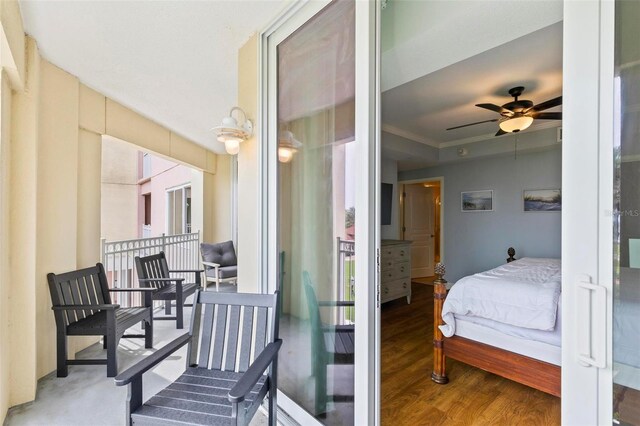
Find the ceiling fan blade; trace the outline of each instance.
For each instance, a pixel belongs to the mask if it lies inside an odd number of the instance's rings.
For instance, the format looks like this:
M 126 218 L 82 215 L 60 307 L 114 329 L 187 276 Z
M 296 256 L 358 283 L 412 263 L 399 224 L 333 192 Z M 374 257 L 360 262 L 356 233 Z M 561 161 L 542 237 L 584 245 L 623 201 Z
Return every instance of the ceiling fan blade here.
M 495 136 L 500 136 L 508 133 L 501 129 L 499 129 L 497 133 L 496 132 Z
M 500 114 L 507 114 L 510 116 L 514 114 L 514 112 L 497 105 L 493 104 L 485 103 L 481 104 L 476 104 L 475 106 L 486 109 L 496 112 Z
M 488 120 L 472 123 L 467 124 L 450 128 L 445 129 L 447 130 L 450 130 L 457 129 L 474 125 L 491 122 L 496 122 L 498 121 L 497 117 L 496 119 Z
M 562 120 L 562 113 L 560 112 L 535 112 L 531 114 L 527 114 L 529 115 L 535 119 L 550 120 Z
M 527 112 L 536 112 L 541 111 L 561 105 L 562 105 L 562 96 L 559 96 L 559 97 L 551 99 L 536 105 L 529 109 Z

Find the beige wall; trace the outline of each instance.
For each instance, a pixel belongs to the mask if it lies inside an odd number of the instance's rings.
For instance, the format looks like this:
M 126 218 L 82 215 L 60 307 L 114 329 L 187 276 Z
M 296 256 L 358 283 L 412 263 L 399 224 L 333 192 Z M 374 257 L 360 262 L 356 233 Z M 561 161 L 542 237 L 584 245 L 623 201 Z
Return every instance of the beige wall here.
M 0 383 L 9 383 L 10 367 L 9 361 L 10 353 L 9 340 L 9 323 L 10 315 L 8 307 L 11 301 L 9 292 L 10 278 L 9 259 L 10 241 L 9 237 L 10 227 L 10 211 L 9 207 L 10 189 L 9 184 L 10 168 L 10 143 L 9 139 L 11 114 L 2 115 L 0 122 L 0 343 Z M 11 92 L 6 74 L 2 73 L 0 77 L 0 106 L 1 110 L 11 109 Z M 0 386 L 0 410 L 7 410 L 9 402 L 9 390 L 7 386 Z
M 203 148 L 85 86 L 74 76 L 41 59 L 34 41 L 24 36 L 18 5 L 14 0 L 0 1 L 0 58 L 3 71 L 0 95 L 0 422 L 4 417 L 8 407 L 35 399 L 37 379 L 55 370 L 55 329 L 46 279 L 47 272 L 61 272 L 89 265 L 99 260 L 101 135 L 108 134 L 202 170 L 207 177 L 211 190 L 202 191 L 213 214 L 203 215 L 204 228 L 216 238 L 231 226 L 226 207 L 217 207 L 211 197 L 226 191 L 230 181 L 226 171 L 216 180 L 217 155 Z M 69 349 L 70 356 L 94 339 L 72 339 Z M 212 223 L 228 219 L 229 224 Z M 225 161 L 221 161 L 221 170 L 225 170 Z
M 231 218 L 232 210 L 231 202 L 232 174 L 231 163 L 232 157 L 220 155 L 217 160 L 217 171 L 215 175 L 197 170 L 192 171 L 191 187 L 192 193 L 192 220 L 193 228 L 201 230 L 201 241 L 206 242 L 220 242 L 232 239 Z
M 247 115 L 254 123 L 254 136 L 248 140 L 240 144 L 240 151 L 238 155 L 238 260 L 238 290 L 244 292 L 260 292 L 260 285 L 259 267 L 260 257 L 259 237 L 260 227 L 260 175 L 259 142 L 260 124 L 257 120 L 258 116 L 258 87 L 259 73 L 258 60 L 259 56 L 258 45 L 258 35 L 256 34 L 239 50 L 238 71 L 238 105 L 243 108 Z
M 101 185 L 99 191 L 101 195 L 101 221 L 98 227 L 101 237 L 111 241 L 134 239 L 138 237 L 138 150 L 135 146 L 117 139 L 105 136 L 101 138 L 102 142 L 101 154 L 102 158 Z

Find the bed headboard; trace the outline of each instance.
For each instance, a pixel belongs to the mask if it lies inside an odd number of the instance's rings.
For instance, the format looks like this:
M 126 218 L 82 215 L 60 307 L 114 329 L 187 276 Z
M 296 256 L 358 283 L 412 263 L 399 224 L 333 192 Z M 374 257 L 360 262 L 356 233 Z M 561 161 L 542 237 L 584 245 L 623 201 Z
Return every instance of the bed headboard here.
M 515 255 L 515 250 L 513 247 L 509 247 L 507 251 L 507 253 L 509 257 L 506 259 L 507 263 L 509 263 L 516 260 Z

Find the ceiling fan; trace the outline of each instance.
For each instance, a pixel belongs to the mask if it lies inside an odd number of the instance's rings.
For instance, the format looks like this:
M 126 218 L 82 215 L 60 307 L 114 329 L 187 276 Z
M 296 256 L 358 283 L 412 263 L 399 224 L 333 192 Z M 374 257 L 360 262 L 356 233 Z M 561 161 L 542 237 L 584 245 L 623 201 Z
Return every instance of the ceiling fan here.
M 490 110 L 499 113 L 502 117 L 493 119 L 467 124 L 446 129 L 451 130 L 489 122 L 498 122 L 500 128 L 494 136 L 499 136 L 508 133 L 516 133 L 526 129 L 533 123 L 534 119 L 551 120 L 562 120 L 562 112 L 540 112 L 558 106 L 562 104 L 562 96 L 557 97 L 535 105 L 529 100 L 518 100 L 525 88 L 521 86 L 509 89 L 509 95 L 515 99 L 501 106 L 493 104 L 485 103 L 475 105 L 478 107 Z

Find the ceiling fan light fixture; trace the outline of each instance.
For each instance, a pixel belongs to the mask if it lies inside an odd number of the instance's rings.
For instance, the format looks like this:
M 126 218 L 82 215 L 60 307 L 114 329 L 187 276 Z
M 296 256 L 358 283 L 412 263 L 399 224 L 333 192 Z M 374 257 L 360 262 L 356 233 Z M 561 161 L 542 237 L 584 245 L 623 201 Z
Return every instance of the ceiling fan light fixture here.
M 500 122 L 499 126 L 504 132 L 513 133 L 521 131 L 526 129 L 531 126 L 534 120 L 533 117 L 527 116 L 517 116 Z

